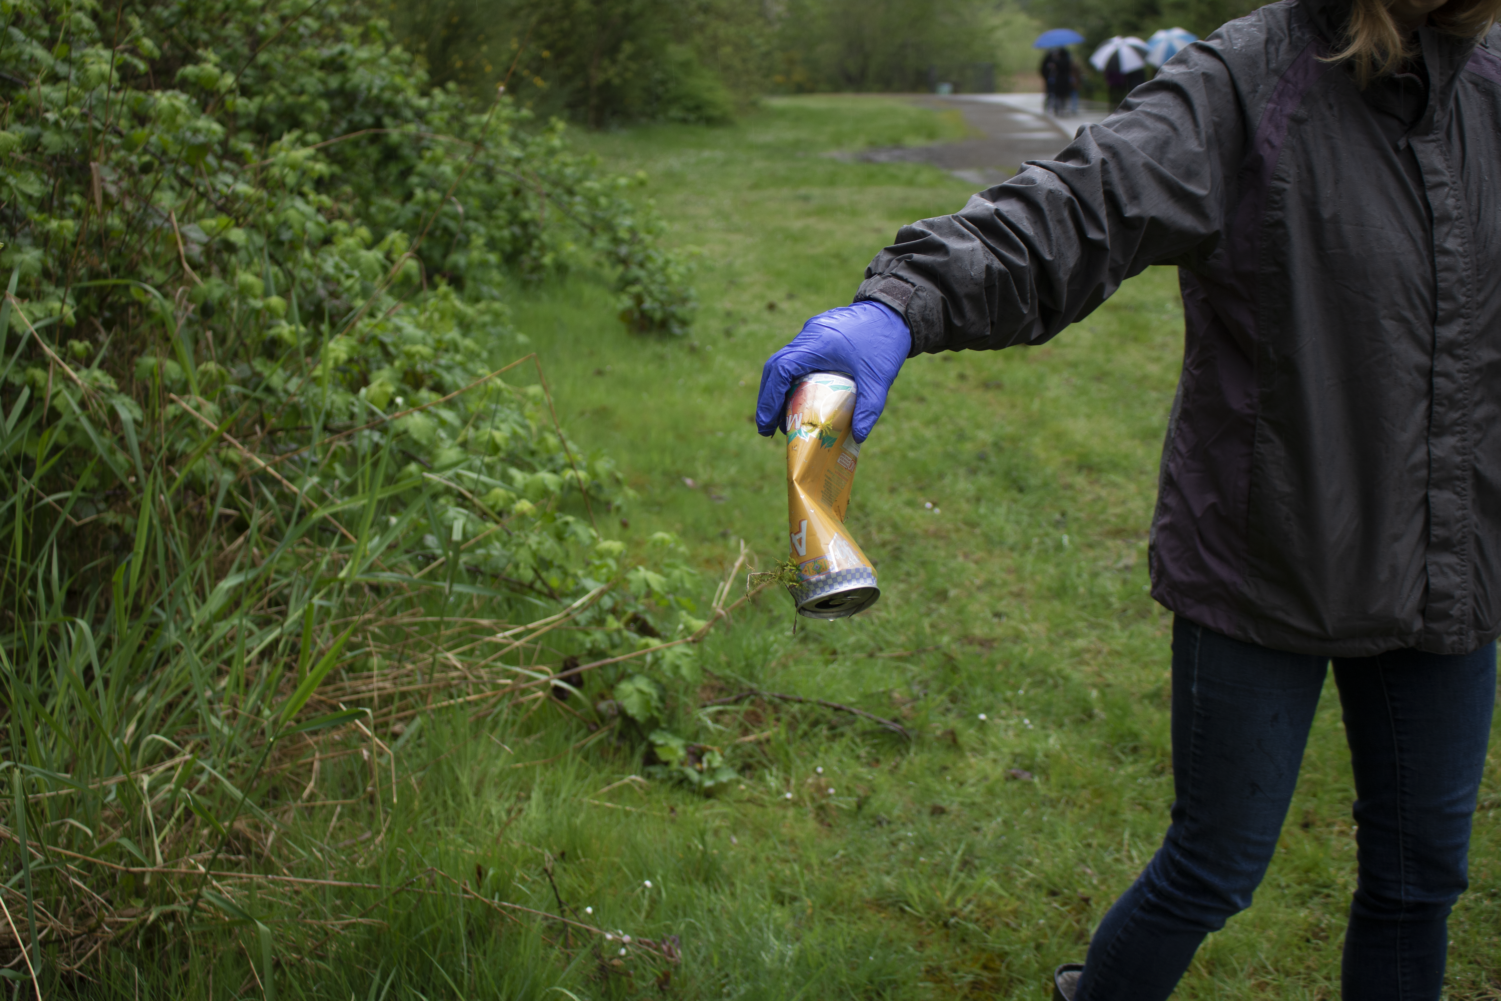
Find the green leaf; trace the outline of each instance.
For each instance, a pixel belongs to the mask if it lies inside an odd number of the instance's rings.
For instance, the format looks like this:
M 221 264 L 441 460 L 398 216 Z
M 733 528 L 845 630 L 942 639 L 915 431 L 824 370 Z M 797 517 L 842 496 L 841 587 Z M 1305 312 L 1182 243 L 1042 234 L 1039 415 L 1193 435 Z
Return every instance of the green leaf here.
M 211 890 L 205 890 L 202 895 L 204 899 L 237 922 L 252 923 L 257 922 L 254 917 L 237 904 Z
M 267 1001 L 274 1001 L 275 995 L 273 975 L 274 969 L 274 941 L 269 927 L 243 908 L 219 894 L 209 890 L 204 890 L 201 897 L 233 919 L 235 923 L 253 924 L 258 932 L 261 956 L 261 979 Z
M 644 675 L 637 674 L 616 684 L 613 690 L 615 699 L 629 716 L 641 723 L 649 722 L 659 715 L 662 704 L 662 694 L 660 686 L 652 679 Z
M 196 816 L 203 820 L 221 837 L 227 836 L 223 826 L 217 818 L 199 802 L 199 797 L 190 791 L 186 794 L 189 807 Z
M 642 597 L 649 593 L 659 595 L 666 591 L 668 585 L 666 577 L 661 574 L 639 566 L 632 569 L 626 577 L 632 593 Z
M 141 862 L 142 866 L 150 866 L 150 863 L 138 845 L 130 839 L 122 836 L 116 838 L 112 841 L 100 846 L 100 850 L 107 848 L 112 844 L 116 844 L 120 846 Z
M 664 729 L 656 729 L 650 737 L 656 755 L 664 762 L 670 765 L 676 765 L 681 762 L 686 753 L 687 742 L 684 738 Z
M 302 708 L 335 664 L 344 646 L 356 627 L 352 624 L 335 642 L 319 661 L 310 670 L 277 714 L 279 728 L 286 725 Z
M 317 717 L 299 724 L 286 730 L 285 735 L 315 731 L 341 725 L 368 714 L 368 710 L 361 708 L 343 710 Z
M 123 399 L 118 399 L 112 402 L 121 420 L 122 431 L 126 439 L 136 470 L 137 482 L 144 484 L 146 477 L 135 429 L 134 419 Z

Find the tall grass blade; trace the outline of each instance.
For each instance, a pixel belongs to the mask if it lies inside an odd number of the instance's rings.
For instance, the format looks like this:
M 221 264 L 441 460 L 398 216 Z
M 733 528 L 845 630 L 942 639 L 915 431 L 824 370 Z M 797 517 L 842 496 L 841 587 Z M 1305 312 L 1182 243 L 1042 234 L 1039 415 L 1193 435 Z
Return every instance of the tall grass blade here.
M 38 927 L 30 859 L 31 845 L 28 829 L 27 804 L 25 796 L 23 779 L 19 769 L 12 769 L 12 780 L 14 799 L 15 832 L 19 843 L 27 907 L 27 915 L 32 962 L 40 966 L 41 956 L 38 947 Z

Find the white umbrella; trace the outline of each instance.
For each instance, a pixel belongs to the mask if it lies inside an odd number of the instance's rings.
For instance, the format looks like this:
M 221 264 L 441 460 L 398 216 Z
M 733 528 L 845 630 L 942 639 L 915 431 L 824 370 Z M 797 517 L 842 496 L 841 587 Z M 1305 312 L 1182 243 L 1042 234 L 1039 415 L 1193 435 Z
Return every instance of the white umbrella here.
M 1148 49 L 1147 43 L 1134 36 L 1115 36 L 1107 40 L 1089 59 L 1097 70 L 1104 71 L 1111 57 L 1119 56 L 1119 68 L 1122 73 L 1127 73 L 1141 69 L 1146 65 L 1143 55 Z
M 1149 50 L 1146 56 L 1147 62 L 1160 67 L 1179 51 L 1198 39 L 1195 35 L 1179 27 L 1173 27 L 1155 32 L 1148 41 Z

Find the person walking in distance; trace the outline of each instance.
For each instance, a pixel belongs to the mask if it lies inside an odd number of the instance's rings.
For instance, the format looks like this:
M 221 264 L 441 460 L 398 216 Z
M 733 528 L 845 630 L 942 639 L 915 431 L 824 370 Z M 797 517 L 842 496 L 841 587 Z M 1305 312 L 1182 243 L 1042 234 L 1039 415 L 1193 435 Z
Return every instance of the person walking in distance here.
M 1045 94 L 1045 110 L 1056 117 L 1060 117 L 1064 114 L 1073 85 L 1074 76 L 1072 60 L 1066 48 L 1059 47 L 1049 50 L 1042 61 L 1039 71 L 1043 79 Z
M 1353 768 L 1358 872 L 1343 946 L 1342 995 L 1351 1001 L 1438 999 L 1444 986 L 1448 913 L 1466 886 L 1470 826 L 1486 756 L 1496 687 L 1496 637 L 1501 634 L 1501 282 L 1501 204 L 1492 181 L 1501 153 L 1501 0 L 1280 0 L 1231 23 L 1180 53 L 1104 122 L 1087 126 L 1054 161 L 1034 162 L 953 214 L 906 225 L 868 267 L 852 304 L 819 315 L 765 365 L 756 417 L 762 435 L 775 432 L 790 381 L 815 369 L 848 372 L 857 380 L 856 440 L 871 434 L 903 361 L 920 353 L 1040 344 L 1091 312 L 1126 280 L 1154 263 L 1178 267 L 1186 323 L 1184 365 L 1166 436 L 1149 547 L 1152 596 L 1174 613 L 1171 648 L 1174 798 L 1163 846 L 1096 928 L 1083 962 L 1054 971 L 1054 996 L 1072 1001 L 1147 1001 L 1169 997 L 1203 939 L 1248 906 L 1274 852 L 1331 660 Z

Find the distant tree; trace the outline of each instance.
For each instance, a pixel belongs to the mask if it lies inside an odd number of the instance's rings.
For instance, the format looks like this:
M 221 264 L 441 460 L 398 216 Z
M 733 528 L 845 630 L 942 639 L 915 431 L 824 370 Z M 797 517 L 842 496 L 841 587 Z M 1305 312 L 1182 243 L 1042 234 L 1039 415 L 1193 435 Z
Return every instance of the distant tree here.
M 974 89 L 973 83 L 984 74 L 978 68 L 995 64 L 994 15 L 999 5 L 993 0 L 788 0 L 776 13 L 776 85 L 789 90 L 897 91 L 929 90 L 937 82 L 951 82 L 961 89 Z
M 522 102 L 543 113 L 562 114 L 596 127 L 628 120 L 725 121 L 764 89 L 768 17 L 759 7 L 727 0 L 391 0 L 392 22 L 407 44 L 422 55 L 434 80 L 477 92 L 489 90 L 509 74 L 509 89 Z

